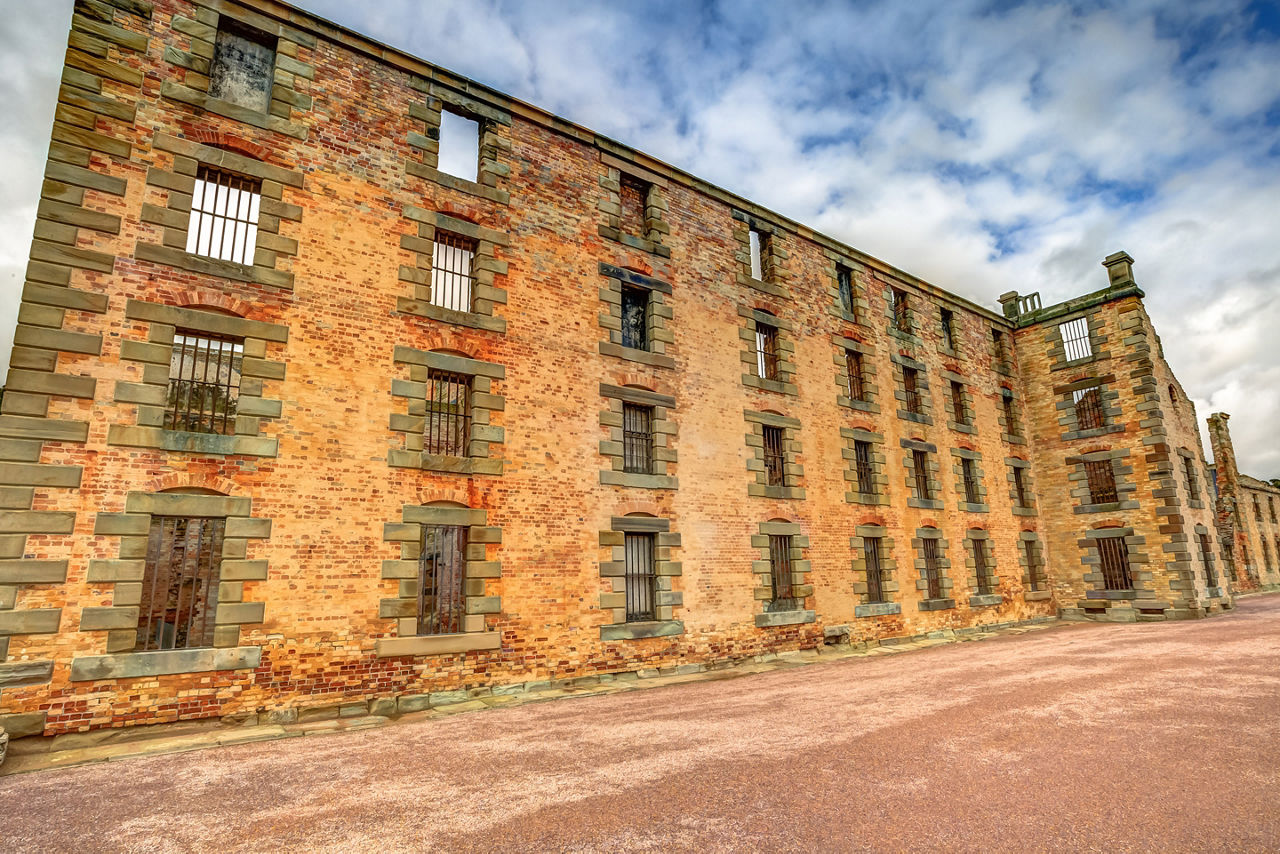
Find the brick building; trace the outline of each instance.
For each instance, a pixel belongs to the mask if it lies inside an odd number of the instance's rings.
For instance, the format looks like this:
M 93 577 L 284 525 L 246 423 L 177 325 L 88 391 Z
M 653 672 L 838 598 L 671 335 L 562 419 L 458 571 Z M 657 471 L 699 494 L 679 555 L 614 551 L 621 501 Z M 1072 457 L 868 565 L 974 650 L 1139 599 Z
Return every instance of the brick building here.
M 1211 444 L 1215 462 L 1214 483 L 1217 497 L 1218 533 L 1225 553 L 1230 553 L 1238 569 L 1240 584 L 1245 589 L 1280 590 L 1280 523 L 1277 516 L 1277 508 L 1280 504 L 1280 484 L 1250 477 L 1239 472 L 1228 426 L 1229 415 L 1215 412 L 1208 420 Z
M 1158 619 L 1200 616 L 1232 605 L 1194 410 L 1166 365 L 1126 254 L 1107 258 L 1108 287 L 1057 307 L 1011 293 L 996 313 L 584 128 L 272 0 L 82 0 L 76 5 L 0 426 L 0 725 L 17 735 L 368 702 L 412 704 L 434 692 L 718 662 L 820 645 L 1055 617 Z

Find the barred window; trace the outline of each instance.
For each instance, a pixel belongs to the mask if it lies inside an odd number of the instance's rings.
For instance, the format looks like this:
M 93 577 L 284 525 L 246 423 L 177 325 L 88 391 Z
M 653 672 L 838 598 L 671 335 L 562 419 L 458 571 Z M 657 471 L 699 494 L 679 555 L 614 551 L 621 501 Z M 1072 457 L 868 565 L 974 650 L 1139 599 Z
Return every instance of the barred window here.
M 856 474 L 859 494 L 872 495 L 876 494 L 871 456 L 872 450 L 870 441 L 855 440 L 854 445 Z
M 1094 385 L 1087 388 L 1075 390 L 1072 394 L 1073 404 L 1078 430 L 1086 430 L 1100 428 L 1105 425 L 1105 421 L 1102 403 L 1101 385 Z
M 458 234 L 437 229 L 435 235 L 431 276 L 431 304 L 454 311 L 469 312 L 472 308 L 474 277 L 474 259 L 477 246 L 476 241 Z
M 942 347 L 948 350 L 955 350 L 955 341 L 954 312 L 946 308 L 940 308 L 941 324 L 941 341 Z
M 479 161 L 479 145 L 481 133 L 481 123 L 473 118 L 444 108 L 441 112 L 440 120 L 437 167 L 439 171 L 473 182 L 478 181 Z
M 766 425 L 762 427 L 764 446 L 764 458 L 766 473 L 766 484 L 772 486 L 787 486 L 787 480 L 785 468 L 784 429 L 780 427 Z
M 1182 459 L 1189 497 L 1193 501 L 1198 501 L 1200 498 L 1200 488 L 1195 469 L 1195 462 L 1193 458 L 1188 456 L 1183 456 Z
M 1016 502 L 1016 506 L 1020 508 L 1026 508 L 1030 507 L 1029 497 L 1026 486 L 1026 476 L 1024 470 L 1021 466 L 1015 466 L 1012 468 Z
M 471 417 L 471 377 L 467 375 L 434 369 L 430 369 L 428 373 L 424 437 L 424 451 L 430 454 L 459 457 L 469 456 Z
M 1218 579 L 1212 554 L 1209 535 L 1202 533 L 1198 535 L 1201 555 L 1202 564 L 1204 568 L 1205 580 L 1206 587 L 1214 587 L 1218 586 Z
M 1035 542 L 1024 539 L 1023 544 L 1027 565 L 1030 591 L 1041 591 L 1048 589 L 1048 582 L 1044 566 L 1040 558 L 1039 550 Z
M 1007 434 L 1011 437 L 1017 438 L 1022 436 L 1021 425 L 1017 415 L 1014 396 L 1011 390 L 1007 389 L 1002 389 L 1001 397 L 1006 429 Z
M 622 346 L 640 350 L 649 350 L 649 340 L 648 325 L 651 294 L 647 289 L 623 286 L 621 297 L 621 322 Z
M 620 180 L 621 220 L 621 232 L 638 237 L 644 237 L 647 231 L 645 227 L 645 210 L 650 186 L 645 182 L 629 175 L 622 175 Z
M 218 336 L 202 332 L 179 330 L 174 335 L 164 423 L 164 429 L 191 432 L 225 434 L 234 433 L 243 357 L 243 339 Z
M 903 332 L 911 332 L 910 310 L 907 292 L 896 289 L 891 289 L 893 320 L 893 328 Z
M 849 386 L 848 388 L 850 400 L 866 402 L 865 366 L 863 354 L 853 350 L 846 350 L 846 368 Z
M 917 498 L 924 500 L 929 500 L 933 498 L 930 486 L 928 467 L 928 453 L 921 450 L 912 450 L 914 481 Z
M 1059 324 L 1059 331 L 1063 342 L 1066 360 L 1070 362 L 1089 358 L 1093 355 L 1087 318 L 1081 317 Z
M 650 533 L 629 533 L 624 534 L 624 574 L 626 613 L 627 622 L 655 620 L 655 599 L 656 575 L 654 557 L 654 535 Z
M 997 371 L 1007 373 L 1011 372 L 1011 367 L 1007 347 L 1007 340 L 1003 331 L 998 329 L 992 329 L 992 336 L 995 367 Z
M 1091 504 L 1105 504 L 1117 502 L 1118 498 L 1114 468 L 1110 459 L 1100 461 L 1092 461 L 1084 463 Z
M 868 604 L 878 604 L 886 601 L 883 582 L 883 566 L 881 557 L 882 539 L 878 537 L 864 537 L 863 542 L 867 589 L 866 600 Z
M 1133 586 L 1130 571 L 1128 546 L 1124 536 L 1103 537 L 1097 540 L 1105 589 L 1112 590 L 1132 590 Z
M 919 379 L 919 373 L 917 369 L 904 366 L 902 372 L 906 411 L 913 414 L 922 414 L 922 398 L 918 387 Z
M 756 328 L 757 374 L 761 379 L 776 379 L 778 375 L 779 360 L 778 351 L 778 330 L 775 326 L 757 321 Z
M 142 651 L 205 648 L 213 646 L 225 522 L 224 518 L 153 516 L 151 520 L 139 611 L 139 622 L 135 650 Z
M 788 535 L 769 535 L 769 544 L 772 598 L 769 610 L 780 611 L 796 610 L 801 607 L 801 602 L 795 595 L 792 571 L 792 537 Z
M 468 539 L 468 529 L 463 526 L 423 525 L 420 546 L 417 607 L 417 634 L 422 635 L 434 635 L 458 633 L 462 631 L 464 604 L 463 587 Z
M 754 279 L 763 280 L 765 271 L 764 264 L 764 259 L 769 253 L 770 235 L 753 227 L 749 232 L 750 258 L 751 275 Z
M 201 165 L 195 181 L 188 224 L 186 251 L 196 255 L 248 265 L 254 265 L 261 196 L 261 182 L 257 179 L 243 176 Z
M 990 595 L 994 593 L 996 588 L 996 580 L 990 562 L 987 548 L 988 544 L 986 539 L 971 539 L 973 550 L 978 595 Z
M 938 540 L 933 538 L 927 538 L 922 540 L 925 563 L 925 576 L 928 599 L 938 599 L 942 598 L 940 558 Z
M 852 315 L 856 315 L 856 305 L 854 299 L 854 295 L 852 279 L 852 270 L 846 266 L 837 263 L 836 270 L 836 275 L 840 301 L 843 310 Z
M 628 403 L 623 403 L 623 455 L 625 472 L 647 474 L 651 473 L 653 452 L 653 407 Z
M 970 504 L 976 504 L 981 503 L 981 499 L 975 461 L 969 458 L 961 458 L 961 465 L 962 476 L 966 502 Z
M 277 38 L 223 15 L 219 21 L 209 73 L 209 96 L 261 113 L 268 113 L 274 80 L 274 70 Z
M 951 399 L 953 411 L 953 419 L 957 424 L 964 425 L 969 425 L 969 419 L 964 399 L 964 388 L 962 384 L 958 382 L 952 381 L 950 385 L 951 391 Z

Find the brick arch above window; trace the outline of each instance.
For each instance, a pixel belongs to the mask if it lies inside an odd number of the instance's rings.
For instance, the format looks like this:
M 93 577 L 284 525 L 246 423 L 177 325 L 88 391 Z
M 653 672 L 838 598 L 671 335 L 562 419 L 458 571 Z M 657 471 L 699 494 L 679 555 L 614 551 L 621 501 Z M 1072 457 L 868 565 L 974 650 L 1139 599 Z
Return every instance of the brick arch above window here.
M 207 289 L 186 288 L 178 291 L 173 295 L 172 304 L 182 307 L 205 311 L 220 312 L 248 319 L 263 319 L 255 316 L 261 313 L 260 308 L 246 300 Z
M 153 478 L 150 487 L 151 491 L 157 493 L 187 490 L 204 490 L 230 497 L 241 491 L 240 486 L 228 478 L 211 473 L 191 472 L 173 472 Z
M 242 154 L 264 162 L 270 162 L 274 159 L 272 149 L 266 146 L 221 130 L 183 126 L 185 138 L 208 145 Z

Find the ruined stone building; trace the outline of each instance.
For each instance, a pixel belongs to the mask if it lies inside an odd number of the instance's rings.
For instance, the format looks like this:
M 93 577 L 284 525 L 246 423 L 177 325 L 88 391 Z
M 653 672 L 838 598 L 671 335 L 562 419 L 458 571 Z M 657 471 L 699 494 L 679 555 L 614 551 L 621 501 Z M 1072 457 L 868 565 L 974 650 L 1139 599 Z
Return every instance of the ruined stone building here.
M 1054 307 L 1011 293 L 995 312 L 587 129 L 273 0 L 78 0 L 71 31 L 0 424 L 0 725 L 18 735 L 380 701 L 462 689 L 720 663 L 768 653 L 1063 616 L 1117 620 L 1192 618 L 1218 611 L 1280 560 L 1272 489 L 1237 477 L 1235 515 L 1246 523 L 1248 559 L 1233 558 L 1234 533 L 1223 541 L 1193 407 L 1166 363 L 1126 253 L 1107 257 L 1102 289 Z

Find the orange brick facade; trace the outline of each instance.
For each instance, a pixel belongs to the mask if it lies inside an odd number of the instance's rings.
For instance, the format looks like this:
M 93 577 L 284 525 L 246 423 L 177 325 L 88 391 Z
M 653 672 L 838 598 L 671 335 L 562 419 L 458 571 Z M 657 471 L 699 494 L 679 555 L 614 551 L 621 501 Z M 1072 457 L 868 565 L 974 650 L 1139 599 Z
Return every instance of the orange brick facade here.
M 1231 606 L 1233 583 L 1221 554 L 1210 480 L 1191 405 L 1167 367 L 1127 266 L 1106 290 L 1060 307 L 992 312 L 577 126 L 271 1 L 112 0 L 76 12 L 0 430 L 6 478 L 0 560 L 0 725 L 19 735 L 370 702 L 527 682 L 716 663 L 822 645 L 1062 616 L 1137 619 L 1197 616 Z M 133 650 L 149 519 L 171 513 L 217 516 L 226 527 L 213 647 L 180 654 Z M 157 424 L 174 335 L 191 328 L 243 339 L 245 364 L 234 436 L 193 437 Z M 214 263 L 182 250 L 193 177 L 204 164 L 259 178 L 263 201 L 253 264 Z M 463 631 L 423 640 L 412 632 L 413 571 L 424 523 L 468 529 Z M 277 54 L 271 108 L 255 114 L 207 95 L 211 39 L 230 20 L 270 34 Z M 443 365 L 474 377 L 468 456 L 445 460 L 422 451 L 422 383 Z M 654 531 L 659 582 L 652 626 L 626 626 L 616 569 L 628 530 Z M 473 312 L 442 311 L 428 299 L 435 232 L 465 233 L 476 245 Z M 642 482 L 619 475 L 620 414 L 627 400 L 656 401 L 659 473 Z M 479 174 L 473 183 L 437 171 L 434 134 L 442 107 L 480 120 Z M 1091 578 L 1088 531 L 1126 530 L 1136 589 L 1108 599 Z M 1079 514 L 1074 458 L 1120 452 L 1125 501 Z M 1061 420 L 1070 385 L 1101 376 L 1116 411 L 1106 432 L 1072 438 Z M 621 288 L 649 289 L 653 348 L 641 354 L 616 345 Z M 797 606 L 783 614 L 765 611 L 770 534 L 789 534 Z M 1054 364 L 1057 323 L 1087 316 L 1097 354 L 1087 362 Z M 787 485 L 765 487 L 760 436 L 769 425 L 784 430 Z M 780 371 L 775 381 L 755 377 L 755 333 L 776 317 Z M 868 603 L 864 537 L 883 544 L 885 603 Z M 625 176 L 645 182 L 643 233 L 618 210 Z M 858 492 L 854 442 L 870 441 L 874 495 Z M 846 352 L 863 357 L 868 403 L 850 400 Z M 1221 583 L 1208 586 L 1196 536 L 1209 530 Z M 926 540 L 937 544 L 942 579 L 934 596 L 924 575 Z M 748 230 L 767 238 L 760 280 L 750 274 Z M 923 412 L 904 416 L 907 370 L 917 370 Z M 933 497 L 915 494 L 914 450 L 924 451 Z M 995 578 L 979 589 L 973 542 L 981 541 Z M 837 265 L 852 271 L 853 311 L 841 306 Z M 892 290 L 907 294 L 906 330 L 894 328 Z M 1179 450 L 1199 475 L 1199 499 L 1192 500 Z M 1013 470 L 1021 468 L 1026 507 L 1018 506 Z M 951 346 L 943 339 L 943 309 L 953 314 Z M 975 496 L 964 494 L 965 467 L 977 480 Z

